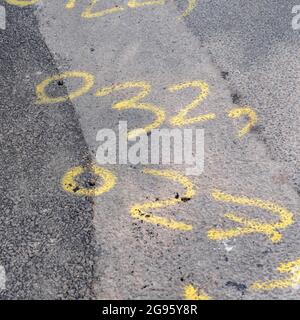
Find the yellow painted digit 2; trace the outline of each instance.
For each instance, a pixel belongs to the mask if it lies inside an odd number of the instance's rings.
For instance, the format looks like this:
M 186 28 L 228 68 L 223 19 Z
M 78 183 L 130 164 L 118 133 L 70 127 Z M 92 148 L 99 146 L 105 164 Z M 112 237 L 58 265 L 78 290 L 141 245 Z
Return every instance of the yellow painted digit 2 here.
M 190 118 L 186 117 L 188 113 L 196 108 L 202 102 L 206 99 L 209 94 L 209 88 L 208 84 L 201 80 L 197 80 L 193 81 L 171 86 L 167 89 L 171 92 L 173 92 L 189 88 L 195 88 L 200 89 L 200 94 L 192 102 L 182 109 L 180 111 L 177 115 L 170 119 L 170 123 L 174 126 L 181 126 L 198 122 L 203 121 L 212 120 L 217 116 L 213 113 L 211 113 Z
M 94 12 L 92 11 L 94 6 L 100 1 L 98 0 L 91 0 L 91 2 L 81 15 L 84 18 L 95 18 L 104 16 L 110 14 L 122 11 L 125 9 L 123 7 L 115 6 L 114 6 L 111 8 L 99 11 Z
M 277 243 L 282 239 L 282 235 L 278 230 L 287 228 L 289 226 L 293 223 L 293 214 L 286 209 L 277 205 L 269 201 L 264 201 L 260 199 L 253 199 L 246 197 L 238 197 L 226 194 L 218 190 L 216 190 L 211 194 L 215 200 L 227 203 L 230 203 L 259 208 L 270 212 L 278 216 L 280 220 L 279 222 L 269 223 L 264 223 L 257 219 L 250 219 L 238 216 L 232 213 L 226 214 L 225 217 L 244 226 L 226 230 L 218 229 L 213 229 L 208 232 L 208 237 L 212 240 L 221 240 L 244 235 L 256 233 L 265 234 L 272 242 Z
M 130 213 L 133 218 L 153 224 L 162 226 L 173 230 L 190 231 L 194 228 L 191 225 L 181 222 L 176 221 L 172 219 L 160 217 L 149 213 L 148 212 L 149 209 L 157 209 L 175 205 L 181 202 L 181 199 L 186 198 L 190 198 L 194 197 L 195 193 L 194 186 L 190 180 L 175 171 L 171 170 L 163 170 L 145 169 L 144 173 L 165 178 L 176 182 L 182 185 L 186 189 L 186 193 L 184 194 L 183 198 L 180 199 L 173 198 L 159 201 L 143 203 L 144 204 L 136 204 L 130 209 Z

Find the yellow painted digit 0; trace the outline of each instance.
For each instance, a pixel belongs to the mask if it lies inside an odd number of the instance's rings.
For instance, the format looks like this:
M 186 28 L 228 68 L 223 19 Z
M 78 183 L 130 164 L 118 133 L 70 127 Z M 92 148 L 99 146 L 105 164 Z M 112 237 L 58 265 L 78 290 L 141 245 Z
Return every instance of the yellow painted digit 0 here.
M 281 233 L 277 230 L 285 229 L 293 223 L 293 214 L 286 209 L 274 203 L 258 199 L 253 199 L 246 197 L 238 197 L 227 194 L 217 190 L 212 193 L 213 198 L 217 201 L 228 203 L 238 204 L 240 205 L 254 207 L 268 211 L 277 216 L 280 221 L 273 223 L 266 223 L 262 222 L 257 219 L 249 219 L 244 217 L 240 217 L 232 213 L 226 214 L 225 217 L 244 226 L 226 230 L 218 229 L 213 229 L 208 232 L 209 239 L 214 240 L 222 240 L 245 235 L 257 233 L 264 234 L 274 243 L 281 241 L 282 237 Z
M 36 88 L 36 95 L 37 97 L 36 104 L 52 104 L 64 102 L 68 100 L 72 100 L 86 93 L 93 87 L 94 83 L 94 78 L 92 75 L 85 72 L 71 71 L 72 72 L 67 72 L 56 75 L 45 80 L 39 84 Z M 70 93 L 66 96 L 56 97 L 49 97 L 46 92 L 46 87 L 52 82 L 67 79 L 69 78 L 79 78 L 83 79 L 83 83 L 79 89 Z
M 143 1 L 143 2 L 135 0 L 129 0 L 127 5 L 131 8 L 135 8 L 150 5 L 163 5 L 165 4 L 165 0 L 159 0 Z
M 71 169 L 62 177 L 61 184 L 64 190 L 70 193 L 72 193 L 78 196 L 99 196 L 111 190 L 115 185 L 117 180 L 113 173 L 103 168 L 93 165 L 91 168 L 91 172 L 96 176 L 101 178 L 103 182 L 101 186 L 89 189 L 85 188 L 81 188 L 76 180 L 77 177 L 84 173 L 86 169 L 80 166 Z
M 200 80 L 196 80 L 198 81 L 193 81 L 171 86 L 167 89 L 171 92 L 173 92 L 189 88 L 195 88 L 200 89 L 200 93 L 197 98 L 185 107 L 175 116 L 171 118 L 170 123 L 174 126 L 181 126 L 198 122 L 210 120 L 215 119 L 216 115 L 214 113 L 210 113 L 205 115 L 202 115 L 191 118 L 186 118 L 187 114 L 192 110 L 196 108 L 199 104 L 205 100 L 209 94 L 209 88 L 208 84 Z
M 135 109 L 148 111 L 154 114 L 156 118 L 152 123 L 143 128 L 134 129 L 128 133 L 128 138 L 131 139 L 136 137 L 140 135 L 145 132 L 149 132 L 153 129 L 157 128 L 164 122 L 165 118 L 165 111 L 156 106 L 151 104 L 145 103 L 140 103 L 139 101 L 148 95 L 151 91 L 151 85 L 146 82 L 128 82 L 100 89 L 94 95 L 98 97 L 103 97 L 107 95 L 111 94 L 116 91 L 137 88 L 141 91 L 135 96 L 130 99 L 124 100 L 114 104 L 112 108 L 122 110 L 131 109 Z
M 8 4 L 17 6 L 22 7 L 28 6 L 36 4 L 39 0 L 5 0 Z
M 189 199 L 195 196 L 195 192 L 193 183 L 186 177 L 182 175 L 175 171 L 169 170 L 163 170 L 145 169 L 144 173 L 168 179 L 178 183 L 182 185 L 186 190 L 184 196 L 180 199 L 173 198 L 159 201 L 143 203 L 144 204 L 136 204 L 130 209 L 130 213 L 133 218 L 153 224 L 159 225 L 170 229 L 184 231 L 190 231 L 193 229 L 192 225 L 176 221 L 175 220 L 161 217 L 148 213 L 148 209 L 157 209 L 175 205 L 181 202 L 183 198 Z
M 125 9 L 123 7 L 115 6 L 111 7 L 113 8 L 106 9 L 99 11 L 94 12 L 92 11 L 95 6 L 99 1 L 100 0 L 91 0 L 90 4 L 87 7 L 83 12 L 81 15 L 84 18 L 88 18 L 86 19 L 101 17 L 106 15 L 111 14 L 122 11 Z
M 277 267 L 278 272 L 283 273 L 287 273 L 291 274 L 289 277 L 281 279 L 268 281 L 266 282 L 255 282 L 250 288 L 250 290 L 255 291 L 263 290 L 264 291 L 268 291 L 276 289 L 282 289 L 290 287 L 298 287 L 300 284 L 300 259 L 295 261 L 280 264 L 278 268 Z
M 187 300 L 191 300 L 189 301 L 195 300 L 193 301 L 200 300 L 204 301 L 207 300 L 212 300 L 212 298 L 203 292 L 198 293 L 197 289 L 192 285 L 187 285 L 184 289 L 184 299 Z
M 251 128 L 252 128 L 256 125 L 257 121 L 257 115 L 255 111 L 252 108 L 248 107 L 241 107 L 239 108 L 235 108 L 231 110 L 228 114 L 229 117 L 232 118 L 239 118 L 243 116 L 245 116 L 249 118 L 249 122 L 245 127 L 240 130 L 239 131 L 238 135 L 240 138 L 244 136 L 248 133 L 250 132 Z

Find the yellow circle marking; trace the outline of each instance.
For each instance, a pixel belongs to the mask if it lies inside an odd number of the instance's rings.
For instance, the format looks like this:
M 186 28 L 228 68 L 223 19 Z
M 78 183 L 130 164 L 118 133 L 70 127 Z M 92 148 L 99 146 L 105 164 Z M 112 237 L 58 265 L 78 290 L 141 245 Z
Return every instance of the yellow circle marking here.
M 87 170 L 81 166 L 75 167 L 68 171 L 63 177 L 61 183 L 64 190 L 71 193 L 75 194 L 79 196 L 98 196 L 111 190 L 115 186 L 117 179 L 113 173 L 103 168 L 93 165 L 91 168 L 91 172 L 103 180 L 103 185 L 93 188 L 89 189 L 85 188 L 80 188 L 78 183 L 74 179 L 85 172 L 83 171 Z
M 69 71 L 64 73 L 58 74 L 47 79 L 37 85 L 36 90 L 37 99 L 36 104 L 52 104 L 64 102 L 68 100 L 72 100 L 86 93 L 93 87 L 94 83 L 94 76 L 90 74 L 85 72 L 75 71 Z M 45 90 L 48 85 L 52 82 L 67 79 L 69 78 L 82 78 L 84 82 L 80 88 L 72 92 L 65 96 L 57 97 L 49 97 Z

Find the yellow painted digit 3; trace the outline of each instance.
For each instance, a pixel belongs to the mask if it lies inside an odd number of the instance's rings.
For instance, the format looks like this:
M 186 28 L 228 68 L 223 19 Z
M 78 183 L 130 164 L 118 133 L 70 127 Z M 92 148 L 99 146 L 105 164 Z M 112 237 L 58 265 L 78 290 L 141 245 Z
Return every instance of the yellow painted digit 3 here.
M 144 103 L 138 102 L 142 99 L 146 97 L 150 93 L 151 89 L 151 85 L 146 82 L 128 82 L 100 89 L 94 94 L 98 97 L 103 97 L 107 95 L 111 94 L 116 91 L 128 89 L 133 89 L 137 88 L 141 91 L 133 97 L 129 99 L 123 100 L 114 104 L 113 108 L 121 110 L 132 109 L 136 109 L 148 111 L 155 115 L 155 120 L 144 128 L 140 128 L 132 130 L 128 134 L 128 138 L 131 139 L 136 137 L 145 132 L 149 132 L 153 129 L 157 128 L 164 122 L 165 118 L 165 111 L 156 106 L 148 103 Z

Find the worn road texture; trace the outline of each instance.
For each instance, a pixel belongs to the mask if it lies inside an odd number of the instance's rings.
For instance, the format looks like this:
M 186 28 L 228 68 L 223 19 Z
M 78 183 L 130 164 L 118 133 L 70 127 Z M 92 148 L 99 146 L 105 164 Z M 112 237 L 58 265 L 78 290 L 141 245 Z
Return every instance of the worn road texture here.
M 168 1 L 164 4 L 129 8 L 124 0 L 115 0 L 115 13 L 87 19 L 81 16 L 90 1 L 75 1 L 73 8 L 65 9 L 66 0 L 40 0 L 35 6 L 21 7 L 7 4 L 7 30 L 0 31 L 1 181 L 0 263 L 6 271 L 6 287 L 1 292 L 1 297 L 7 299 L 75 299 L 184 299 L 186 286 L 191 285 L 200 293 L 214 299 L 300 299 L 299 267 L 293 264 L 289 273 L 281 273 L 276 269 L 280 264 L 300 259 L 299 147 L 300 49 L 300 33 L 291 29 L 293 1 L 199 0 L 195 9 L 187 17 L 182 17 L 188 1 Z M 166 89 L 171 85 L 196 80 L 205 81 L 210 87 L 209 96 L 189 116 L 216 113 L 215 119 L 196 123 L 183 128 L 205 128 L 205 168 L 201 175 L 188 177 L 193 184 L 195 195 L 172 206 L 151 210 L 152 214 L 177 220 L 193 227 L 187 231 L 175 230 L 135 219 L 130 214 L 130 208 L 135 204 L 183 197 L 184 187 L 165 178 L 146 174 L 142 165 L 105 165 L 117 179 L 115 187 L 98 197 L 81 197 L 63 190 L 59 181 L 66 171 L 78 165 L 88 166 L 96 162 L 97 132 L 103 128 L 117 129 L 119 120 L 127 121 L 130 129 L 144 126 L 154 119 L 148 111 L 112 109 L 113 104 L 132 95 L 136 91 L 129 89 L 102 97 L 94 96 L 97 89 L 129 81 L 148 81 L 153 89 L 143 102 L 156 105 L 165 110 L 166 120 L 162 127 L 170 128 L 169 119 L 199 93 L 193 88 L 172 92 Z M 95 76 L 94 87 L 78 98 L 59 103 L 36 104 L 36 85 L 53 75 L 68 71 L 84 71 Z M 257 112 L 258 122 L 247 135 L 238 138 L 238 132 L 245 124 L 245 118 L 233 119 L 227 116 L 231 109 L 248 105 Z M 58 97 L 75 91 L 79 82 L 68 80 L 51 82 L 48 92 L 49 96 Z M 249 202 L 247 207 L 231 200 L 222 202 L 216 195 L 215 189 L 230 195 L 262 200 Z M 283 287 L 256 291 L 254 283 L 288 278 Z M 213 239 L 211 229 L 239 231 L 225 239 Z M 150 168 L 162 170 L 175 170 L 184 175 L 187 165 L 157 165 Z M 111 7 L 111 1 L 102 0 L 93 7 L 93 12 Z M 93 189 L 90 175 L 86 175 L 81 182 Z M 244 219 L 255 219 L 254 224 L 245 226 Z M 275 210 L 267 201 L 287 209 Z M 269 234 L 265 225 L 275 225 Z M 235 214 L 235 221 L 228 218 L 227 213 Z M 244 235 L 246 226 L 253 230 Z
M 46 299 L 69 298 L 90 298 L 92 294 L 92 277 L 94 253 L 93 241 L 94 237 L 92 221 L 93 216 L 92 199 L 71 197 L 60 191 L 60 177 L 71 166 L 89 163 L 88 152 L 77 117 L 70 102 L 50 108 L 46 107 L 38 108 L 35 103 L 35 85 L 41 78 L 58 71 L 52 55 L 45 44 L 38 28 L 38 22 L 34 13 L 34 8 L 21 9 L 7 6 L 7 29 L 1 33 L 0 42 L 1 61 L 0 65 L 1 149 L 1 186 L 0 201 L 1 205 L 0 226 L 0 263 L 6 270 L 6 290 L 1 291 L 1 299 Z

